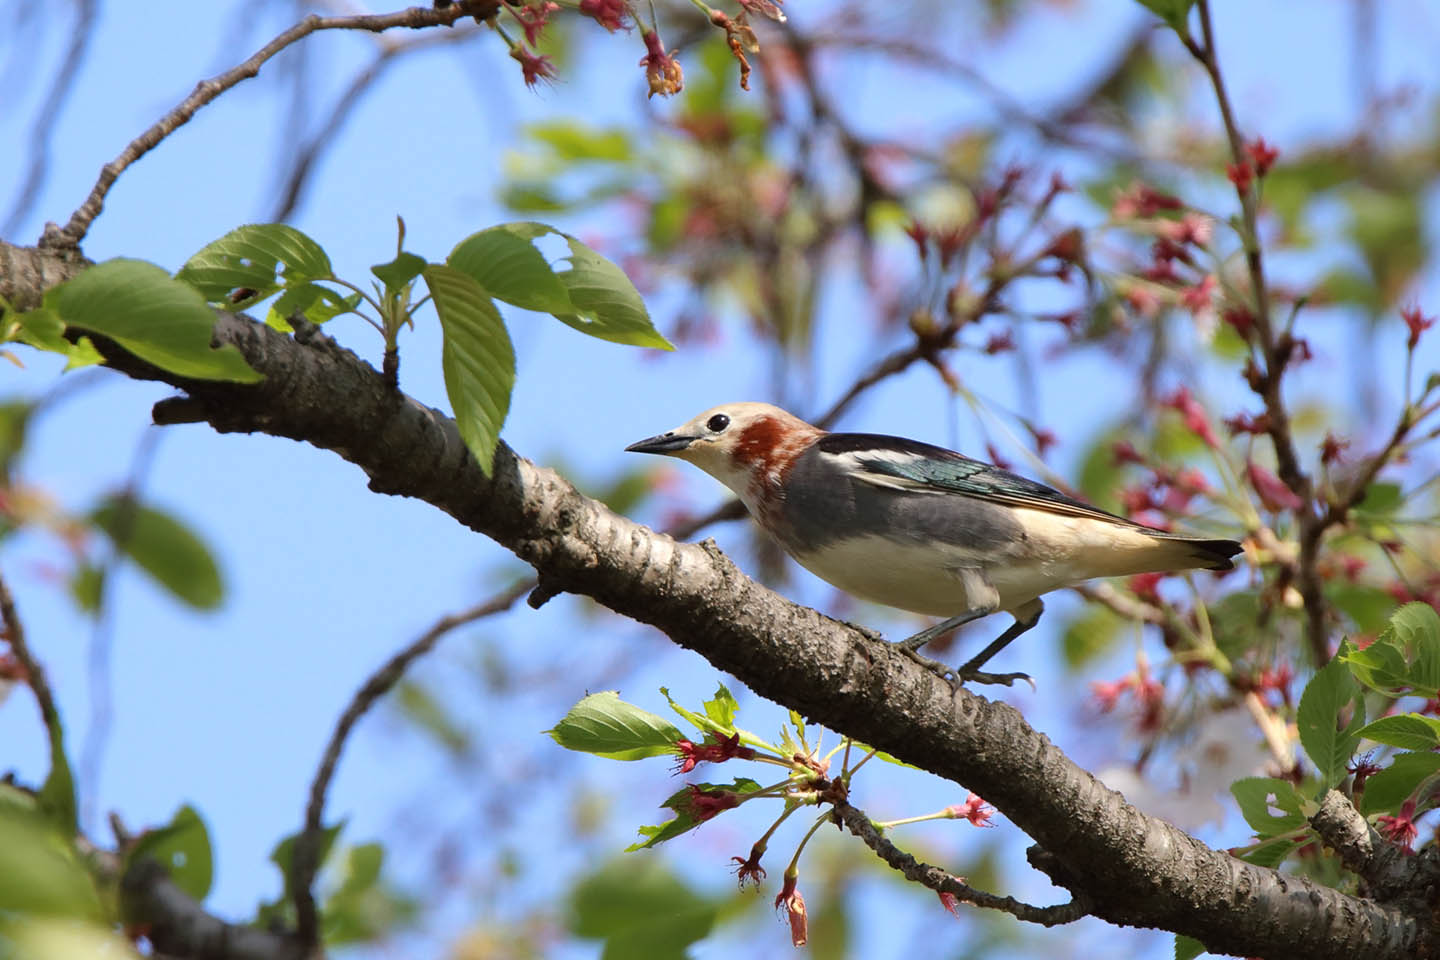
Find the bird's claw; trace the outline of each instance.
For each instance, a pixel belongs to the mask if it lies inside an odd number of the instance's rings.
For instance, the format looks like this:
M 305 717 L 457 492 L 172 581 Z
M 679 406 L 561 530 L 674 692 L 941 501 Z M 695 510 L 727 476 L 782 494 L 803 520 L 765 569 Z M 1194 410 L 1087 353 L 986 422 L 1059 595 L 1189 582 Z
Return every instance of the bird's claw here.
M 1032 691 L 1038 690 L 1034 681 L 1028 674 L 1021 672 L 999 674 L 982 671 L 968 666 L 952 667 L 942 662 L 923 655 L 906 644 L 901 643 L 896 645 L 910 658 L 924 668 L 937 675 L 948 683 L 954 691 L 958 691 L 961 686 L 968 682 L 980 684 L 996 684 L 1009 686 L 1019 679 L 1030 684 Z

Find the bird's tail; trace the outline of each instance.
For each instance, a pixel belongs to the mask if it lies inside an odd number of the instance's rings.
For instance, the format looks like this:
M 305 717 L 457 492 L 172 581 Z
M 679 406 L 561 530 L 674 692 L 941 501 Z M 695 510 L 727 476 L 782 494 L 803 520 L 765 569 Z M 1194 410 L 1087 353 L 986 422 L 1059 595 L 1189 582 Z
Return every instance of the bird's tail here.
M 1174 549 L 1166 552 L 1175 560 L 1173 568 L 1202 569 L 1218 571 L 1227 571 L 1235 568 L 1231 558 L 1241 552 L 1243 548 L 1239 542 L 1227 539 L 1217 539 L 1197 538 L 1154 531 L 1146 531 L 1156 539 L 1164 541 Z

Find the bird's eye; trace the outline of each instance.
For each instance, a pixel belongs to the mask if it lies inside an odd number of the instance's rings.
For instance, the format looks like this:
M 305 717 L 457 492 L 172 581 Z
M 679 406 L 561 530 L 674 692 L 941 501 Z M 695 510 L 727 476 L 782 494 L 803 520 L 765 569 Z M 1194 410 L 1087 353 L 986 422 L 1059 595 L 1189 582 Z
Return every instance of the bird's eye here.
M 718 433 L 724 430 L 730 423 L 730 418 L 724 414 L 715 414 L 707 421 L 706 426 L 708 430 L 714 433 Z

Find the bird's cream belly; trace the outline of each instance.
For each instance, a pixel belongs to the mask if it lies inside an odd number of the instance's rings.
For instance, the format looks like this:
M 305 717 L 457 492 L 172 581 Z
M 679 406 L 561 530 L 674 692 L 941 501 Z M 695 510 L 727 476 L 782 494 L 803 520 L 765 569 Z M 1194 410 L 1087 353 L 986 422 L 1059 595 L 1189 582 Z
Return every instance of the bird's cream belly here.
M 859 598 L 913 612 L 933 616 L 952 616 L 986 605 L 987 596 L 970 596 L 962 570 L 978 570 L 999 595 L 996 609 L 1009 610 L 1048 591 L 1078 581 L 1065 564 L 1009 563 L 1003 569 L 987 568 L 974 553 L 953 545 L 911 545 L 876 536 L 843 540 L 796 558 L 799 563 L 821 579 Z

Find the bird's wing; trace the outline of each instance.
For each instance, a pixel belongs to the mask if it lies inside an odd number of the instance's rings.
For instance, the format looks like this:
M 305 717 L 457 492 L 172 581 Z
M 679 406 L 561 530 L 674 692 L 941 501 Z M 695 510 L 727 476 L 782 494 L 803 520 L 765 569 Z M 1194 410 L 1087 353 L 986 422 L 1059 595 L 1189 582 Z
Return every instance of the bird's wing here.
M 819 451 L 856 480 L 878 487 L 939 495 L 961 495 L 1012 506 L 1033 509 L 1061 515 L 1088 518 L 1130 527 L 1148 528 L 1085 503 L 1048 486 L 994 466 L 933 445 L 897 437 L 869 434 L 831 433 L 818 440 Z

